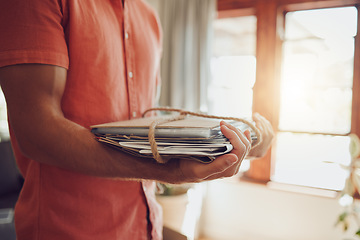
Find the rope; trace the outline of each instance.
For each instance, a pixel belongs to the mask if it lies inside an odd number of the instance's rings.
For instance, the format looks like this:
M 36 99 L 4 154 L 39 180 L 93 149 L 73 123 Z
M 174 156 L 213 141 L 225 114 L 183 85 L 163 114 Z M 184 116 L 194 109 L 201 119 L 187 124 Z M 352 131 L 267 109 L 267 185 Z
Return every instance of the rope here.
M 173 118 L 162 120 L 156 120 L 152 122 L 149 128 L 148 140 L 149 140 L 151 146 L 151 150 L 154 158 L 157 162 L 162 163 L 166 163 L 166 160 L 162 158 L 158 151 L 157 144 L 155 138 L 155 130 L 157 125 L 162 124 L 169 122 L 185 119 L 186 115 L 180 115 Z
M 181 114 L 177 116 L 172 118 L 165 119 L 161 119 L 153 121 L 149 128 L 149 132 L 148 137 L 150 143 L 153 156 L 156 161 L 160 163 L 166 163 L 166 160 L 162 158 L 158 151 L 156 142 L 155 137 L 155 130 L 158 125 L 170 122 L 184 119 L 188 115 L 200 117 L 216 119 L 231 120 L 241 122 L 246 124 L 254 131 L 257 136 L 257 141 L 252 147 L 252 148 L 260 144 L 262 140 L 260 131 L 250 122 L 246 120 L 241 118 L 229 117 L 225 117 L 192 112 L 174 108 L 164 107 L 157 108 L 152 108 L 148 109 L 143 113 L 142 118 L 149 112 L 154 111 L 160 111 L 177 112 Z

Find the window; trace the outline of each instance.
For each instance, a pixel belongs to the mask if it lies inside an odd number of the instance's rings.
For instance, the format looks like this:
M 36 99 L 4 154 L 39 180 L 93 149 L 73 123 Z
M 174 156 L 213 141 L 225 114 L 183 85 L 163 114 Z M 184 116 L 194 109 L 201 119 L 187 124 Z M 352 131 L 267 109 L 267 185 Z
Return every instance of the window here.
M 255 55 L 256 45 L 256 16 L 246 16 L 244 17 L 237 17 L 214 20 L 214 34 L 213 55 L 211 61 L 211 79 L 209 87 L 209 92 L 208 96 L 212 96 L 208 101 L 210 114 L 215 114 L 223 116 L 246 117 L 251 117 L 252 109 L 252 97 L 253 99 L 252 89 L 255 82 L 256 70 L 256 59 Z
M 351 123 L 352 89 L 354 57 L 354 39 L 357 29 L 357 11 L 355 7 L 348 7 L 289 12 L 285 16 L 285 38 L 283 42 L 281 88 L 279 122 L 275 155 L 275 170 L 272 180 L 301 185 L 339 190 L 343 188 L 347 172 L 339 164 L 349 165 L 350 157 L 348 152 L 349 140 L 345 135 L 351 132 Z
M 228 116 L 250 118 L 252 114 L 253 87 L 255 82 L 256 70 L 256 16 L 239 16 L 241 17 L 221 18 L 214 21 L 214 35 L 213 53 L 211 61 L 211 79 L 208 89 L 210 98 L 208 100 L 208 113 L 222 116 Z M 241 171 L 246 171 L 249 167 L 249 162 L 244 162 L 241 167 Z
M 360 89 L 359 82 L 360 72 L 360 43 L 358 35 L 358 9 L 355 4 L 360 4 L 357 0 L 349 1 L 275 0 L 262 1 L 218 0 L 218 10 L 224 17 L 224 13 L 241 9 L 253 9 L 245 12 L 256 13 L 256 70 L 255 83 L 253 87 L 252 110 L 260 113 L 270 120 L 276 132 L 276 140 L 271 150 L 263 159 L 252 161 L 245 176 L 258 181 L 265 182 L 271 181 L 327 189 L 337 190 L 342 189 L 347 172 L 341 169 L 340 164 L 348 164 L 350 160 L 348 150 L 349 140 L 347 136 L 350 132 L 360 134 L 360 121 L 359 117 Z

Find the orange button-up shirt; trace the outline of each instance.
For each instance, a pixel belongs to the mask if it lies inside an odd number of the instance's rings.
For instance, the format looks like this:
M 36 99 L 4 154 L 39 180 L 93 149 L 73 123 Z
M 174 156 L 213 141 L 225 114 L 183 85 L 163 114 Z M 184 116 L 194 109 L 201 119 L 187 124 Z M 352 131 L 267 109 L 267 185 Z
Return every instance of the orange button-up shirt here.
M 61 106 L 65 117 L 87 128 L 94 124 L 140 117 L 142 112 L 154 104 L 161 51 L 161 32 L 158 20 L 152 9 L 142 0 L 124 0 L 124 8 L 121 0 L 0 0 L 0 67 L 25 63 L 37 63 L 61 66 L 68 69 L 67 80 Z M 83 175 L 43 164 L 25 157 L 20 152 L 15 138 L 11 138 L 19 169 L 26 179 L 15 210 L 15 221 L 18 240 L 58 240 L 102 239 L 107 240 L 124 239 L 128 240 L 147 239 L 150 231 L 153 239 L 161 239 L 162 224 L 161 211 L 154 198 L 154 182 L 124 181 L 100 178 Z

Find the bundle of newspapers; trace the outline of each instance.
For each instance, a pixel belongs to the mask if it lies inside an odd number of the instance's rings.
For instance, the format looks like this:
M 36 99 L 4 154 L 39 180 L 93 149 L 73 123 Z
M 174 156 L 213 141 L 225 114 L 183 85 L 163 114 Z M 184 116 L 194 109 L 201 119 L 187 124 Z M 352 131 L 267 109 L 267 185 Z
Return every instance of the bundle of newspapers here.
M 216 157 L 230 152 L 233 148 L 229 141 L 220 131 L 220 119 L 212 119 L 200 117 L 189 116 L 180 120 L 167 122 L 156 126 L 155 133 L 155 138 L 158 151 L 162 158 L 168 159 L 175 158 L 186 158 L 196 160 L 205 163 L 212 162 Z M 98 141 L 119 149 L 130 154 L 143 157 L 152 158 L 153 156 L 148 136 L 149 132 L 149 127 L 152 122 L 159 120 L 159 117 L 142 118 L 102 124 L 91 126 L 91 130 Z M 256 135 L 248 125 L 244 123 L 231 121 L 230 123 L 242 131 L 249 129 L 253 142 L 257 139 Z

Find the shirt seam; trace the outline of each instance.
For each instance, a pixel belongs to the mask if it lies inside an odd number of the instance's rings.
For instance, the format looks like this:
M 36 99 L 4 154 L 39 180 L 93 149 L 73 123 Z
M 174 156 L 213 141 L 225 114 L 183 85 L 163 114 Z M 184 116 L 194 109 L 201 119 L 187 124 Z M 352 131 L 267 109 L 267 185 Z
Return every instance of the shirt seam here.
M 69 67 L 69 62 L 68 55 L 63 53 L 51 51 L 33 50 L 10 50 L 6 51 L 0 52 L 0 67 L 16 64 L 23 63 L 45 63 L 57 65 L 67 68 Z M 51 56 L 46 56 L 51 53 Z

